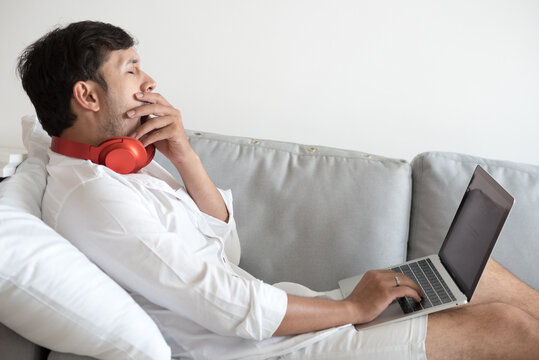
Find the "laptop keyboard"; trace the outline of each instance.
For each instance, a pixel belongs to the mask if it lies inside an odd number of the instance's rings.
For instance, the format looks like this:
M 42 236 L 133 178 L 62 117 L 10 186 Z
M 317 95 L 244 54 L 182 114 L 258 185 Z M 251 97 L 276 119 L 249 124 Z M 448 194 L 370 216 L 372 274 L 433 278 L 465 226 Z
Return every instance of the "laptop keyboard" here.
M 442 278 L 430 259 L 425 259 L 417 262 L 406 264 L 399 267 L 392 268 L 392 270 L 407 276 L 418 284 L 424 292 L 424 296 L 421 302 L 417 302 L 410 297 L 404 297 L 396 299 L 405 313 L 409 313 L 429 308 L 435 306 L 455 301 L 456 299 Z

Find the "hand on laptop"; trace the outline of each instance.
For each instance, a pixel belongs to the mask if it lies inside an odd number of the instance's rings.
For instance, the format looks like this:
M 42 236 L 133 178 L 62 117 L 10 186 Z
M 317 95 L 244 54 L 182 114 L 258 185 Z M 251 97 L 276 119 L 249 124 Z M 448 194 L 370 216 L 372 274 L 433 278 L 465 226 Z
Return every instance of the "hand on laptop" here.
M 353 291 L 345 300 L 351 303 L 356 311 L 354 319 L 354 324 L 359 324 L 369 322 L 373 320 L 381 314 L 395 299 L 406 296 L 412 297 L 415 301 L 420 302 L 423 295 L 421 288 L 413 281 L 403 274 L 395 272 L 391 270 L 371 270 L 364 275 Z M 398 281 L 394 278 L 398 276 Z

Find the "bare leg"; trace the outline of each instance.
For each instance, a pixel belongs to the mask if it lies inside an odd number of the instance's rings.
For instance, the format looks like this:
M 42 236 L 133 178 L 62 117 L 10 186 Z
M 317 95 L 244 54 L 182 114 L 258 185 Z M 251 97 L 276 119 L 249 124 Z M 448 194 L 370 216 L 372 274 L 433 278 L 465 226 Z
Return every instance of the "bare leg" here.
M 498 302 L 503 303 L 517 307 L 526 312 L 539 321 L 539 292 L 529 286 L 517 278 L 497 262 L 491 259 L 488 263 L 471 302 L 465 306 Z
M 426 344 L 427 360 L 459 359 L 536 359 L 539 352 L 539 322 L 525 312 L 516 307 L 500 303 L 490 303 L 458 308 L 429 315 Z
M 488 264 L 471 303 L 458 308 L 429 315 L 426 345 L 428 360 L 450 359 L 536 359 L 539 352 L 539 293 L 519 280 L 495 261 L 491 260 Z

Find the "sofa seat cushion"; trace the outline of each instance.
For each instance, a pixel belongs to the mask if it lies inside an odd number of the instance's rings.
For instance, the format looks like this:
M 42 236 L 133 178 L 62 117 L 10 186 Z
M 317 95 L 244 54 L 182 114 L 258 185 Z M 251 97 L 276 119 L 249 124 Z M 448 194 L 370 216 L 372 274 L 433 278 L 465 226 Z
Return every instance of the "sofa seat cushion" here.
M 297 282 L 317 290 L 336 289 L 338 280 L 375 268 L 387 266 L 405 259 L 411 196 L 411 166 L 404 161 L 379 157 L 360 152 L 279 142 L 188 131 L 192 147 L 198 153 L 210 176 L 219 188 L 231 188 L 234 198 L 235 215 L 242 251 L 240 266 L 255 276 L 269 283 L 288 281 Z
M 430 254 L 437 253 L 444 239 L 476 165 L 480 165 L 496 179 L 515 199 L 515 204 L 500 235 L 493 253 L 493 258 L 535 289 L 539 289 L 539 278 L 532 269 L 539 270 L 536 259 L 539 252 L 539 166 L 529 165 L 497 160 L 490 160 L 462 154 L 435 152 L 419 154 L 412 162 L 413 176 L 413 194 L 408 257 L 411 259 Z

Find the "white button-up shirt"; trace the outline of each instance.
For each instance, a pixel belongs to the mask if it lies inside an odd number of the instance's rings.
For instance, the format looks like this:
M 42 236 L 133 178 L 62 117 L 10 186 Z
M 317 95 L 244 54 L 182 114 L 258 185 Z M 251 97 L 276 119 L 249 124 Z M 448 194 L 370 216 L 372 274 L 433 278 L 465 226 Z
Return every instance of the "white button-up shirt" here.
M 287 307 L 287 296 L 284 291 L 254 278 L 228 259 L 224 248 L 236 238 L 231 191 L 220 191 L 230 214 L 228 224 L 201 212 L 182 186 L 165 170 L 154 162 L 136 174 L 120 175 L 109 169 L 84 160 L 71 158 L 49 151 L 48 182 L 42 205 L 43 220 L 70 241 L 118 283 L 125 288 L 156 322 L 173 351 L 173 356 L 206 359 L 266 358 L 289 352 L 325 337 L 337 329 L 288 337 L 271 337 L 282 321 Z

